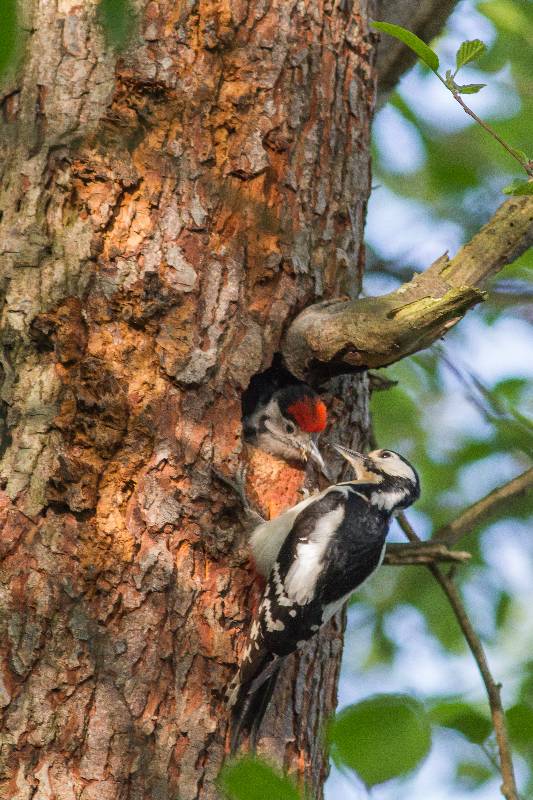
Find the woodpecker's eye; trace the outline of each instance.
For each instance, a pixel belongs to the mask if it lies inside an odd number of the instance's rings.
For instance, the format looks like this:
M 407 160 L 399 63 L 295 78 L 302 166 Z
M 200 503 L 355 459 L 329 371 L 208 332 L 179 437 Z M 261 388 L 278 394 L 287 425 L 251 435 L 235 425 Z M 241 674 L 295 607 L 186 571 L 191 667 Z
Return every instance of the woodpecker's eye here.
M 294 424 L 291 422 L 287 422 L 285 426 L 285 429 L 287 433 L 292 434 L 294 433 L 296 429 Z
M 391 452 L 387 451 L 383 451 L 383 452 L 381 455 L 382 458 L 391 458 L 393 454 Z

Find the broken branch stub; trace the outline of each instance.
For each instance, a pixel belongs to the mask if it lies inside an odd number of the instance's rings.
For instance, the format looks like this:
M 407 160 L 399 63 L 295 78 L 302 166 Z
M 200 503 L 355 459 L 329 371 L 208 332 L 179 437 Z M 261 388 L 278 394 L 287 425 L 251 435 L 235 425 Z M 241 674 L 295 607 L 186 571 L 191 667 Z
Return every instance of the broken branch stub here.
M 419 290 L 420 279 L 416 278 L 396 292 L 380 297 L 313 305 L 300 314 L 291 326 L 285 340 L 283 350 L 288 369 L 301 378 L 327 363 L 330 373 L 348 372 L 355 368 L 377 368 L 391 364 L 408 355 L 427 347 L 447 332 L 473 305 L 482 301 L 485 293 L 474 287 L 449 288 L 440 296 Z
M 469 309 L 485 298 L 484 289 L 489 279 L 505 265 L 512 262 L 533 243 L 533 197 L 520 197 L 505 202 L 477 235 L 450 260 L 446 254 L 435 261 L 430 267 L 394 292 L 383 296 L 351 300 L 327 301 L 313 305 L 303 311 L 290 326 L 283 343 L 283 354 L 288 368 L 300 378 L 323 374 L 337 374 L 360 369 L 384 367 L 431 345 L 461 319 Z

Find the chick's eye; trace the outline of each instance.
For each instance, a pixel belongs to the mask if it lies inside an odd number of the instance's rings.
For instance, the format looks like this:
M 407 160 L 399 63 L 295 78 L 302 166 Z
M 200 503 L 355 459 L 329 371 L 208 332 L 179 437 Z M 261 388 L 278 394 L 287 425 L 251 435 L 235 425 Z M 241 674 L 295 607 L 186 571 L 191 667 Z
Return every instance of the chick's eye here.
M 388 451 L 384 451 L 381 457 L 384 458 L 390 458 L 392 457 L 392 453 Z
M 290 434 L 294 433 L 295 431 L 295 426 L 293 423 L 289 422 L 287 422 L 285 428 L 286 432 Z

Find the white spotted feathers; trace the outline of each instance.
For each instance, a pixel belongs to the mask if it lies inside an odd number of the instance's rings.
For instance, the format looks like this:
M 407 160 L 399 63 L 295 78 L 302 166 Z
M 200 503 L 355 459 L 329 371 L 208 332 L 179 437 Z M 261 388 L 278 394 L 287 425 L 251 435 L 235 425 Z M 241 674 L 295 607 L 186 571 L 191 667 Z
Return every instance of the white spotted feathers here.
M 419 494 L 418 476 L 410 464 L 394 451 L 378 450 L 366 455 L 338 446 L 337 451 L 354 467 L 355 479 L 331 486 L 318 494 L 304 500 L 278 517 L 257 527 L 250 540 L 251 549 L 259 572 L 267 578 L 265 590 L 250 630 L 248 644 L 242 656 L 239 672 L 230 689 L 228 702 L 232 709 L 232 751 L 236 748 L 242 731 L 248 731 L 254 740 L 274 688 L 276 677 L 285 657 L 307 642 L 320 628 L 379 567 L 383 559 L 386 539 L 392 515 L 416 500 Z

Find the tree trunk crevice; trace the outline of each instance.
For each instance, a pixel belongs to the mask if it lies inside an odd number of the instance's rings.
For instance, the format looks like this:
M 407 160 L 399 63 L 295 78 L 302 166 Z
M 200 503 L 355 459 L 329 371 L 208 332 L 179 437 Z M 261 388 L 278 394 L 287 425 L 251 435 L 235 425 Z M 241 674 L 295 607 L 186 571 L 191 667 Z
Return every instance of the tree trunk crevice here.
M 119 58 L 107 49 L 92 6 L 34 0 L 25 10 L 30 31 L 20 72 L 2 95 L 0 260 L 5 294 L 2 310 L 2 406 L 6 413 L 1 475 L 0 698 L 3 737 L 0 749 L 0 792 L 11 800 L 59 796 L 67 800 L 209 799 L 217 797 L 216 779 L 226 753 L 225 689 L 235 670 L 259 591 L 250 568 L 238 501 L 213 477 L 211 466 L 231 474 L 248 462 L 250 494 L 270 515 L 299 500 L 306 473 L 244 446 L 241 441 L 241 396 L 253 375 L 270 365 L 289 322 L 311 302 L 359 291 L 363 252 L 362 229 L 369 187 L 369 130 L 374 98 L 374 59 L 366 2 L 353 4 L 351 12 L 317 2 L 233 3 L 140 3 L 140 33 Z M 320 793 L 327 766 L 319 731 L 334 708 L 342 644 L 342 622 L 336 619 L 300 656 L 289 659 L 265 721 L 258 750 Z M 365 375 L 333 379 L 325 387 L 336 438 L 360 447 L 368 434 L 368 382 Z

